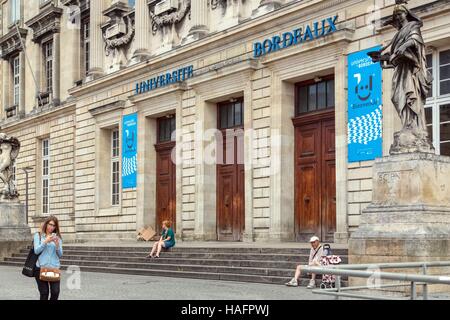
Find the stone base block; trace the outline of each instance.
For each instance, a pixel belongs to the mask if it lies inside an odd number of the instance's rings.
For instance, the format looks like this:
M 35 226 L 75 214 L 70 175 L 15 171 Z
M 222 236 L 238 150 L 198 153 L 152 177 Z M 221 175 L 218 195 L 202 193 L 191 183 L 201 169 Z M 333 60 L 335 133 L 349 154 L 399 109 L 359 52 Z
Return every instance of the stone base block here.
M 26 210 L 24 205 L 19 203 L 0 203 L 0 242 L 7 241 L 31 241 L 31 230 L 28 226 L 26 222 Z
M 374 166 L 373 191 L 373 199 L 371 204 L 362 212 L 360 225 L 349 240 L 349 264 L 370 264 L 404 262 L 450 261 L 450 157 L 437 156 L 433 154 L 419 153 L 411 153 L 385 157 L 376 161 Z M 433 268 L 428 274 L 450 275 L 450 267 L 448 268 Z M 450 286 L 442 286 L 430 285 L 430 292 L 450 292 Z M 366 284 L 367 279 L 350 280 L 350 285 Z M 421 273 L 422 270 L 400 269 L 395 272 L 410 273 Z M 403 290 L 391 290 L 397 292 Z
M 31 237 L 29 241 L 14 241 L 10 240 L 6 241 L 0 241 L 0 260 L 2 260 L 6 257 L 11 257 L 12 255 L 13 254 L 18 252 L 22 249 L 29 245 L 31 245 L 32 242 Z

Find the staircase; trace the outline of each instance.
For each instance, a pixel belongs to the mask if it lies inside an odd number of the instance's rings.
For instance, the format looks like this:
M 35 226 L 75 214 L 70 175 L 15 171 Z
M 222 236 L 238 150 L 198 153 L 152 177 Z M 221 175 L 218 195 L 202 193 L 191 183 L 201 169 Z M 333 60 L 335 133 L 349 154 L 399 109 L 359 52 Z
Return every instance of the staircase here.
M 295 269 L 298 264 L 307 264 L 310 249 L 286 248 L 260 248 L 254 247 L 246 248 L 208 247 L 176 247 L 166 252 L 162 252 L 159 258 L 145 258 L 149 251 L 148 247 L 113 247 L 65 245 L 64 250 L 64 255 L 61 261 L 63 271 L 68 266 L 78 266 L 82 271 L 137 275 L 206 279 L 277 284 L 283 284 L 293 277 Z M 12 256 L 0 261 L 0 265 L 7 266 L 23 266 L 29 250 L 29 247 Z M 334 249 L 332 253 L 341 256 L 343 264 L 348 262 L 347 249 Z M 302 275 L 301 284 L 306 285 L 308 281 L 306 275 Z

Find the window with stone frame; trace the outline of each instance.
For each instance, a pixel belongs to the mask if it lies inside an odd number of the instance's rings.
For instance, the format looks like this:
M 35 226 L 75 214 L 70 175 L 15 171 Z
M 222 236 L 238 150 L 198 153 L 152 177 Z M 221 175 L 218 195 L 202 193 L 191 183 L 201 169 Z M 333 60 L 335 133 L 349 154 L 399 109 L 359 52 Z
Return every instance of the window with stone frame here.
M 82 21 L 81 22 L 81 30 L 80 34 L 81 38 L 80 40 L 81 46 L 81 54 L 80 56 L 81 60 L 82 72 L 81 70 L 83 76 L 87 75 L 90 68 L 90 57 L 89 59 L 90 51 L 90 35 L 89 37 L 90 29 L 90 20 L 88 15 L 87 17 L 83 17 Z
M 13 57 L 11 61 L 12 76 L 13 88 L 13 101 L 12 101 L 14 106 L 18 106 L 19 104 L 21 91 L 20 93 L 20 56 L 18 55 L 14 57 Z
M 317 78 L 302 82 L 296 85 L 296 105 L 295 112 L 296 116 L 311 112 L 319 111 L 327 109 L 334 108 L 335 104 L 335 90 L 334 75 L 330 75 L 321 78 Z
M 450 156 L 450 47 L 433 49 L 427 56 L 427 62 L 428 70 L 433 74 L 433 81 L 432 90 L 430 90 L 425 107 L 426 122 L 429 135 L 432 141 L 437 154 Z
M 54 41 L 50 40 L 45 42 L 42 45 L 43 54 L 44 72 L 44 86 L 45 90 L 44 91 L 48 93 L 51 93 L 53 89 L 53 42 Z
M 42 159 L 41 166 L 41 196 L 42 214 L 50 214 L 49 203 L 50 179 L 50 140 L 47 138 L 41 140 Z
M 118 206 L 120 203 L 120 158 L 119 160 L 120 152 L 120 145 L 119 130 L 115 129 L 111 131 L 111 193 L 112 197 L 111 198 L 111 206 Z
M 158 122 L 158 140 L 157 138 L 158 143 L 161 143 L 171 141 L 174 139 L 173 132 L 175 131 L 176 127 L 176 120 L 175 115 L 170 115 L 170 116 L 159 118 L 157 122 Z
M 20 21 L 21 15 L 21 0 L 9 0 L 9 24 L 14 24 L 19 21 Z

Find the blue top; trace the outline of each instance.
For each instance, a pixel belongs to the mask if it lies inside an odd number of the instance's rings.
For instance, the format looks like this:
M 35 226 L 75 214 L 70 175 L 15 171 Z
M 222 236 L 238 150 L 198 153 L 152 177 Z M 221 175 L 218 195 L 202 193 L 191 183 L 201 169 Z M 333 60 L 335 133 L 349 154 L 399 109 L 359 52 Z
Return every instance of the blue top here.
M 170 228 L 168 228 L 165 232 L 163 229 L 162 233 L 162 237 L 164 241 L 165 241 L 167 245 L 171 247 L 175 245 L 175 239 L 173 230 Z M 170 240 L 166 240 L 169 236 L 170 238 Z
M 35 254 L 39 255 L 38 261 L 36 263 L 36 267 L 40 268 L 41 266 L 49 268 L 60 268 L 60 259 L 63 254 L 62 243 L 62 239 L 59 239 L 59 248 L 60 249 L 56 250 L 56 245 L 53 241 L 46 244 L 44 242 L 46 237 L 43 233 L 40 240 L 39 237 L 39 233 L 34 234 L 34 250 Z

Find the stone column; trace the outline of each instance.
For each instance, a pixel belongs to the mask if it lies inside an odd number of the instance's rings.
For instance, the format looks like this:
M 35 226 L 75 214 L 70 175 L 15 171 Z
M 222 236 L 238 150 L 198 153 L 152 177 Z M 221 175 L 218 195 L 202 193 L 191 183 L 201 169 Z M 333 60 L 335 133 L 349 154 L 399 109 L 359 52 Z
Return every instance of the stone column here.
M 348 224 L 347 220 L 348 206 L 348 165 L 347 160 L 348 156 L 347 151 L 347 102 L 346 98 L 347 92 L 346 77 L 347 71 L 346 62 L 347 56 L 344 55 L 345 49 L 341 49 L 341 54 L 335 67 L 335 99 L 336 103 L 335 112 L 335 120 L 336 125 L 335 129 L 336 139 L 336 231 L 334 235 L 335 243 L 347 243 L 348 239 Z
M 150 40 L 151 24 L 149 11 L 148 4 L 147 0 L 137 0 L 135 6 L 135 23 L 136 49 L 134 53 L 133 59 L 137 62 L 145 60 L 150 56 Z
M 206 35 L 209 31 L 208 22 L 208 5 L 207 1 L 201 0 L 191 0 L 191 21 L 192 25 L 189 33 L 189 37 L 193 40 L 197 40 L 201 38 Z
M 91 1 L 90 4 L 90 69 L 88 73 L 88 80 L 93 80 L 103 75 L 104 73 L 104 56 L 105 58 L 103 35 L 102 36 L 101 24 L 104 23 L 106 18 L 103 16 L 103 12 L 107 7 L 106 0 L 98 0 L 96 1 Z
M 60 103 L 60 81 L 61 83 L 60 74 L 60 34 L 58 33 L 54 33 L 53 36 L 53 63 L 52 86 L 52 102 L 54 106 L 58 106 Z

